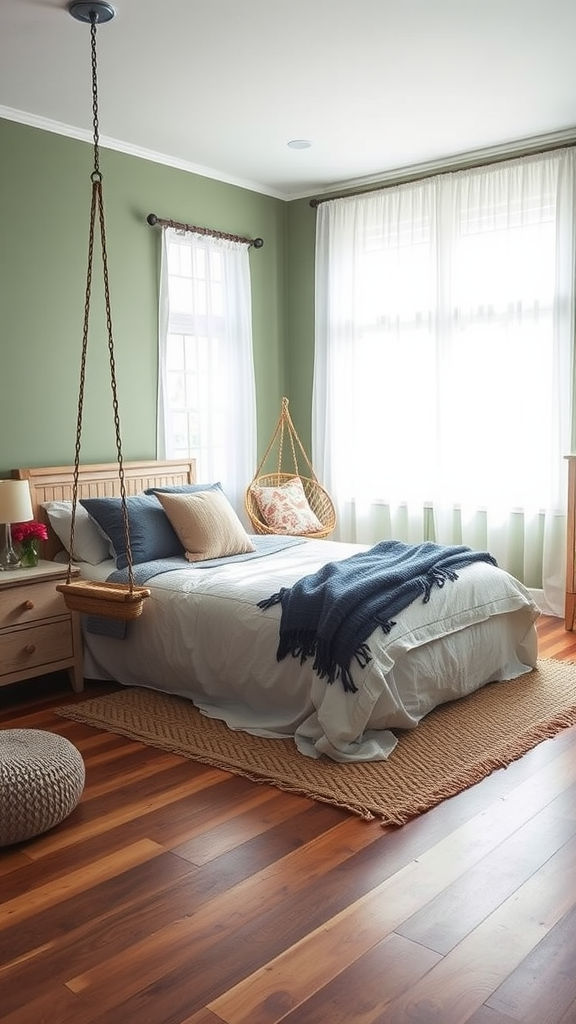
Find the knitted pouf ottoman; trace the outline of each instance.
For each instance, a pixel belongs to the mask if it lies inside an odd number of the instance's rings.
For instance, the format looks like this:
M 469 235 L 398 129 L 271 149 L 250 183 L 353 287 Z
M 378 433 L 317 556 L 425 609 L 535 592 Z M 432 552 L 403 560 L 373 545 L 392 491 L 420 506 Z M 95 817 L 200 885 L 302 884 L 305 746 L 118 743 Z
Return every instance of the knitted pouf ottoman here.
M 40 834 L 58 824 L 76 807 L 84 788 L 85 768 L 81 754 L 71 742 L 62 736 L 46 731 L 31 729 L 0 729 L 0 847 L 22 842 Z

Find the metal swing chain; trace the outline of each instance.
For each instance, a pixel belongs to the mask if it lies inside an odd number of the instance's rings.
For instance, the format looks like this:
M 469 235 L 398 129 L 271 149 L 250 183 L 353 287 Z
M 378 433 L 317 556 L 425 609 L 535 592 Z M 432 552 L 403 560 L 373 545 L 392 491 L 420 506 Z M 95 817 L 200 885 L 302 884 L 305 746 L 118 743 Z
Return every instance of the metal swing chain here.
M 96 13 L 90 11 L 93 128 L 93 170 L 91 174 L 92 187 L 84 316 L 75 452 L 70 552 L 68 567 L 68 582 L 70 582 L 72 570 L 72 557 L 78 487 L 84 396 L 89 328 L 96 211 L 99 220 L 105 304 L 113 411 L 115 429 L 119 480 L 130 594 L 134 587 L 134 578 L 122 453 L 111 309 L 102 184 L 102 175 L 100 171 L 96 37 Z

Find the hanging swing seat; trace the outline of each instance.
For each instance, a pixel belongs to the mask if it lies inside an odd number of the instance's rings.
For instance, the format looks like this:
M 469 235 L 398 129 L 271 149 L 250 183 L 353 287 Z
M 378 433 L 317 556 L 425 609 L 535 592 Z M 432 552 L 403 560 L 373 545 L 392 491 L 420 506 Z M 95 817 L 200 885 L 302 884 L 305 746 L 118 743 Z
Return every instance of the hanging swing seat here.
M 66 606 L 72 611 L 126 621 L 133 620 L 142 613 L 144 599 L 152 593 L 149 588 L 133 586 L 129 584 L 102 582 L 87 580 L 79 580 L 56 585 L 56 589 L 63 594 Z
M 319 482 L 294 426 L 288 408 L 288 399 L 283 397 L 280 417 L 267 449 L 254 477 L 246 491 L 245 498 L 245 509 L 256 534 L 277 534 L 277 529 L 266 522 L 257 500 L 257 488 L 282 488 L 298 478 L 301 482 L 303 490 L 310 509 L 320 523 L 319 529 L 301 535 L 315 539 L 322 539 L 328 537 L 336 527 L 336 515 L 331 497 Z M 282 468 L 284 452 L 284 442 L 287 437 L 292 458 L 293 471 L 287 471 Z M 276 447 L 277 451 L 276 470 L 268 472 L 262 472 Z M 297 449 L 306 467 L 306 473 L 302 474 L 299 469 Z
M 90 22 L 93 113 L 93 133 L 94 161 L 91 176 L 91 198 L 88 254 L 77 423 L 71 524 L 68 571 L 66 583 L 57 585 L 56 589 L 61 592 L 68 610 L 117 620 L 131 620 L 137 618 L 143 610 L 143 601 L 152 592 L 147 588 L 135 586 L 129 535 L 129 525 L 124 478 L 113 337 L 103 195 L 103 180 L 100 168 L 96 35 L 98 21 L 107 22 L 116 15 L 114 9 L 102 0 L 95 0 L 94 4 L 71 3 L 70 12 L 78 21 Z M 72 553 L 74 546 L 74 526 L 76 513 L 87 353 L 92 287 L 94 244 L 97 224 L 99 228 L 111 382 L 119 478 L 127 555 L 128 583 L 124 584 L 86 580 L 72 580 Z

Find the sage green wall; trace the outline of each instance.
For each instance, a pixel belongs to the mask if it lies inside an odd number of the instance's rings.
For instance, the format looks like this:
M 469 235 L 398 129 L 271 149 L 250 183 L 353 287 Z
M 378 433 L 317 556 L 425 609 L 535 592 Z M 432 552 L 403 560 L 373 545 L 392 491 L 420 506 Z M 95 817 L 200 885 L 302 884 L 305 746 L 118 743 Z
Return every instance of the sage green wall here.
M 0 119 L 0 475 L 5 476 L 12 467 L 69 464 L 73 463 L 81 347 L 91 188 L 92 150 L 90 144 Z M 259 451 L 265 450 L 287 386 L 285 355 L 287 205 L 280 200 L 132 156 L 102 149 L 100 164 L 103 175 L 113 325 L 124 459 L 156 457 L 157 297 L 160 232 L 146 224 L 147 213 L 251 237 L 263 236 L 264 248 L 250 251 L 253 298 L 253 328 L 258 414 Z M 81 455 L 82 463 L 114 460 L 116 456 L 100 265 L 95 265 Z
M 310 207 L 309 199 L 289 202 L 287 212 L 287 273 L 286 282 L 287 304 L 286 327 L 286 379 L 290 413 L 295 427 L 308 456 L 312 458 L 311 439 L 311 416 L 314 361 L 314 290 L 316 211 Z

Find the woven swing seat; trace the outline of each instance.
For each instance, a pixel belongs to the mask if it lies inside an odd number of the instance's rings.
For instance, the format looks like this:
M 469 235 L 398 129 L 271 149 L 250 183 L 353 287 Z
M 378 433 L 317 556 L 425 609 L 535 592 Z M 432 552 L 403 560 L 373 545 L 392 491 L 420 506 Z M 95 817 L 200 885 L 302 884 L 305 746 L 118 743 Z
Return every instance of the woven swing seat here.
M 269 445 L 254 477 L 246 491 L 245 498 L 245 508 L 255 533 L 272 535 L 277 531 L 267 524 L 258 505 L 253 489 L 255 486 L 268 487 L 281 487 L 296 478 L 300 479 L 309 506 L 321 524 L 321 529 L 304 535 L 312 539 L 322 539 L 327 537 L 334 531 L 336 524 L 336 514 L 331 497 L 318 480 L 295 429 L 288 411 L 288 399 L 283 397 L 281 414 Z M 285 434 L 287 434 L 292 457 L 293 469 L 289 472 L 282 470 Z M 276 470 L 267 473 L 261 472 L 276 443 L 278 448 Z M 307 473 L 302 475 L 298 470 L 297 446 L 306 465 Z
M 81 580 L 57 585 L 56 589 L 62 593 L 67 607 L 73 611 L 115 619 L 127 621 L 137 618 L 143 610 L 143 600 L 151 594 L 150 588 L 131 586 L 129 584 L 101 582 L 86 580 Z

